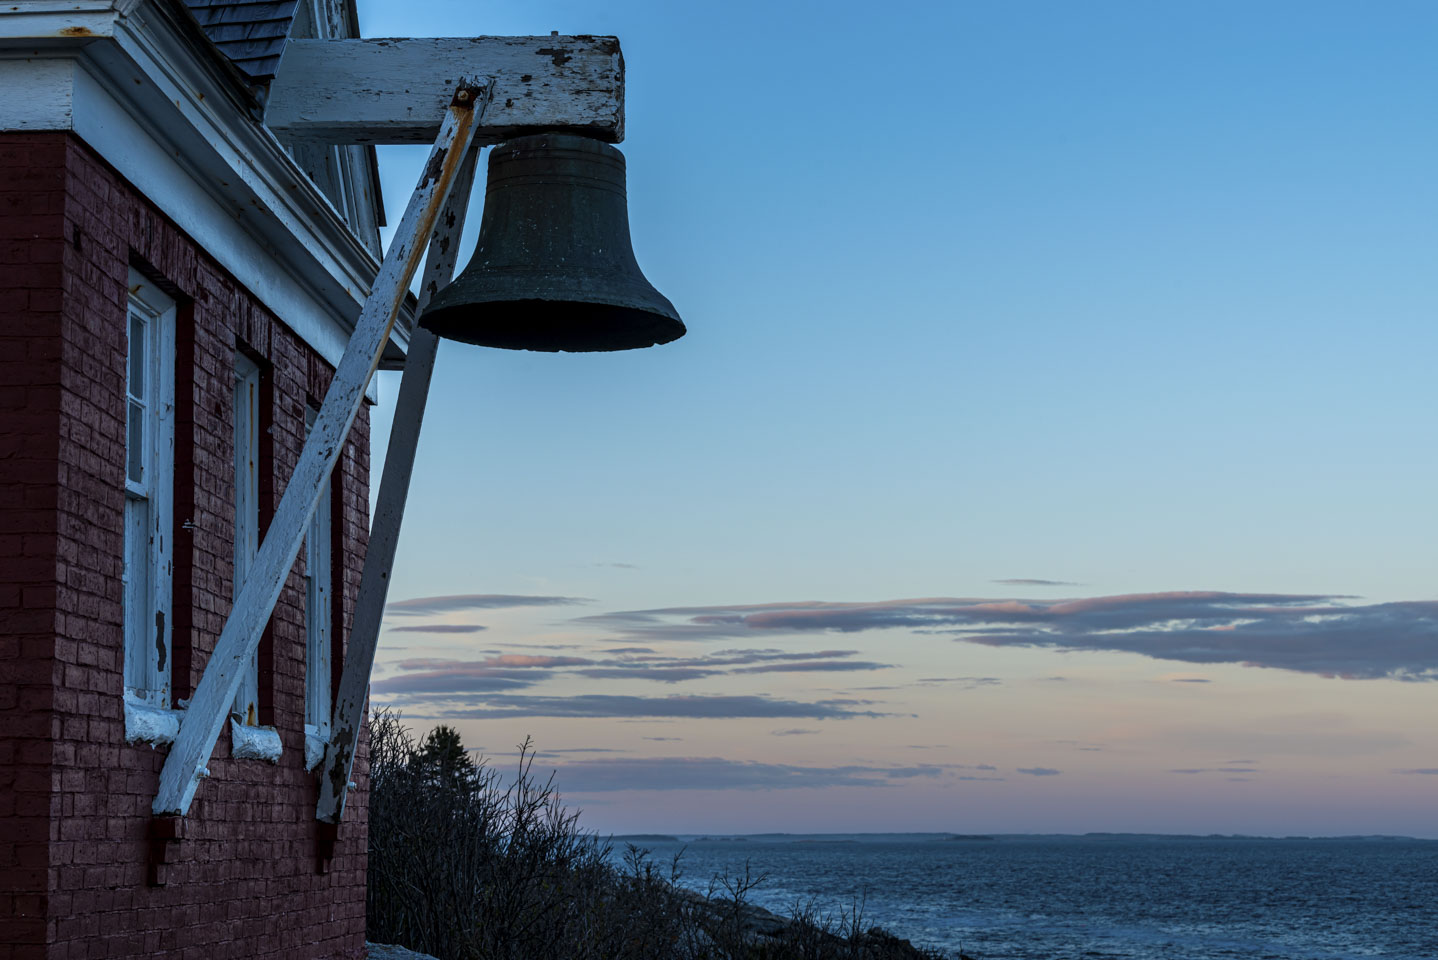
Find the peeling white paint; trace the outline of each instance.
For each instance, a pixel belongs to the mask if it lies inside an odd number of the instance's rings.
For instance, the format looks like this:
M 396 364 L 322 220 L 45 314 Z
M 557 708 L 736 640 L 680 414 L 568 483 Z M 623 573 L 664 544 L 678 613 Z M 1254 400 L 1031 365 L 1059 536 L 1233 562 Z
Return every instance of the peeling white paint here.
M 510 138 L 516 130 L 559 129 L 617 143 L 624 137 L 624 76 L 618 38 L 611 36 L 507 36 L 448 38 L 288 39 L 275 79 L 270 85 L 264 125 L 287 139 L 336 144 L 433 142 L 455 93 L 456 77 L 487 78 L 494 88 L 493 102 L 475 139 L 479 143 L 495 143 Z
M 149 742 L 153 748 L 155 744 L 170 744 L 176 739 L 184 712 L 154 707 L 137 700 L 127 693 L 124 700 L 125 734 L 127 742 Z
M 271 726 L 252 726 L 238 723 L 231 718 L 231 756 L 235 759 L 250 759 L 261 760 L 272 763 L 278 763 L 282 750 L 282 742 L 276 729 Z

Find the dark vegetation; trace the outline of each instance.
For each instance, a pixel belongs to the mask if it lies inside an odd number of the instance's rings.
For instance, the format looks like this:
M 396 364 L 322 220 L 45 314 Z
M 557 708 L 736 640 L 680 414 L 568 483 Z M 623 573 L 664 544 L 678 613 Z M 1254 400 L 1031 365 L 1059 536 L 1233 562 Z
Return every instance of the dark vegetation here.
M 700 893 L 681 887 L 681 862 L 655 863 L 646 852 L 629 844 L 616 865 L 609 842 L 577 827 L 577 815 L 564 808 L 551 780 L 539 781 L 532 772 L 533 754 L 528 741 L 522 747 L 516 775 L 507 781 L 488 765 L 473 762 L 454 730 L 441 726 L 417 744 L 393 713 L 381 711 L 370 719 L 371 772 L 367 940 L 405 946 L 447 960 L 940 960 L 943 954 L 925 951 L 863 921 L 861 904 L 830 916 L 811 904 L 799 905 L 784 919 L 748 903 L 748 896 L 763 877 L 716 877 Z

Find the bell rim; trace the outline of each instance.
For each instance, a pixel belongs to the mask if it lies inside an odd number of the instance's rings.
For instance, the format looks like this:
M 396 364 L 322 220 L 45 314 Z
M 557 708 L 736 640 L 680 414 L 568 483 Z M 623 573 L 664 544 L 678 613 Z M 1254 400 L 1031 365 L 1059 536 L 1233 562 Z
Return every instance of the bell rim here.
M 492 274 L 479 273 L 462 276 L 436 293 L 423 312 L 422 318 L 453 309 L 482 304 L 492 305 L 505 303 L 598 304 L 613 308 L 632 309 L 652 313 L 682 323 L 682 319 L 671 301 L 648 282 L 629 277 L 616 278 L 601 271 L 592 271 L 592 286 L 583 275 L 569 274 L 558 277 L 541 269 L 528 271 L 508 269 Z M 544 293 L 538 292 L 539 284 L 535 284 L 535 290 L 519 297 L 513 288 L 515 276 L 527 276 L 544 279 Z M 626 288 L 616 292 L 614 286 Z
M 677 315 L 651 310 L 642 305 L 601 303 L 592 299 L 584 301 L 510 297 L 491 301 L 471 301 L 424 312 L 417 324 L 440 338 L 498 349 L 529 350 L 543 352 L 613 352 L 650 347 L 672 342 L 687 334 L 687 327 Z M 587 316 L 558 320 L 543 312 L 542 305 L 566 305 L 584 306 L 591 315 L 598 308 L 611 308 L 606 323 L 594 325 Z M 478 317 L 471 315 L 464 307 L 497 308 L 486 317 L 480 308 Z M 532 311 L 522 322 L 515 322 L 514 313 L 523 313 L 527 307 Z

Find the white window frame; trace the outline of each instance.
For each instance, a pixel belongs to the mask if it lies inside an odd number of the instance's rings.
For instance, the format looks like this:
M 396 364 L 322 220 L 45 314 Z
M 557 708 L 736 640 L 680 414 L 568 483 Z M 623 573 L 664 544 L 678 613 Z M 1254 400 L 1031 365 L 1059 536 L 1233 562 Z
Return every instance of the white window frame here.
M 305 546 L 306 671 L 305 694 L 305 732 L 309 737 L 328 738 L 331 723 L 332 619 L 332 592 L 333 588 L 331 490 L 332 482 L 324 484 L 306 534 Z M 313 426 L 318 413 L 313 407 L 306 407 L 306 436 Z
M 176 303 L 152 281 L 131 267 L 128 276 L 129 295 L 126 317 L 125 492 L 123 573 L 124 690 L 127 700 L 162 709 L 170 707 L 171 687 L 173 546 L 173 503 Z
M 260 396 L 261 375 L 259 366 L 242 353 L 236 350 L 234 362 L 234 479 L 235 497 L 233 598 L 237 598 L 245 577 L 259 549 L 259 444 L 261 425 Z M 258 670 L 258 651 L 255 651 L 243 673 L 232 711 L 240 723 L 257 726 L 259 693 Z

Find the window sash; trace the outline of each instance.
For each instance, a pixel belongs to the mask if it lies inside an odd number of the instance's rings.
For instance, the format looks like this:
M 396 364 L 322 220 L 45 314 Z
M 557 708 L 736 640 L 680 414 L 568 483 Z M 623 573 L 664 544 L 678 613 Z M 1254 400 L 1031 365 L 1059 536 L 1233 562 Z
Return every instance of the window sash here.
M 306 534 L 305 545 L 306 627 L 305 722 L 307 731 L 321 736 L 328 736 L 331 717 L 332 599 L 331 484 L 326 483 L 323 488 Z M 306 435 L 313 426 L 318 413 L 313 408 L 306 408 Z
M 237 598 L 245 577 L 258 551 L 259 541 L 259 503 L 260 369 L 250 358 L 236 352 L 234 366 L 234 485 L 235 493 L 233 598 Z M 244 724 L 258 724 L 258 650 L 245 667 L 232 711 Z
M 151 645 L 143 642 L 146 621 L 153 622 L 154 573 L 151 552 L 151 542 L 148 534 L 151 504 L 148 499 L 126 496 L 124 508 L 124 563 L 123 584 L 125 683 L 126 691 L 146 702 L 153 702 L 158 685 L 158 657 L 153 654 Z
M 174 438 L 175 303 L 143 275 L 132 269 L 129 276 L 130 295 L 126 313 L 127 352 L 124 372 L 126 397 L 122 595 L 124 647 L 124 688 L 127 696 L 160 708 L 170 706 L 170 657 L 172 641 L 172 489 Z

